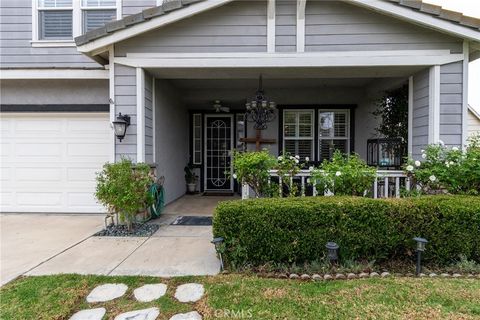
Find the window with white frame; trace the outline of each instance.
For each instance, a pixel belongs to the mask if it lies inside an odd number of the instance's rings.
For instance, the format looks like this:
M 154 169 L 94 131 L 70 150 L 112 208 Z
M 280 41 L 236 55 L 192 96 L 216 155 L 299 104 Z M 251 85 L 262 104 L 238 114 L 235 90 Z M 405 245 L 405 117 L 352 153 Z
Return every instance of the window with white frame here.
M 303 160 L 307 157 L 313 160 L 314 136 L 314 110 L 284 110 L 283 115 L 283 152 L 293 155 L 298 155 Z
M 121 0 L 34 0 L 33 13 L 32 39 L 34 44 L 38 40 L 41 42 L 73 42 L 73 38 L 91 30 L 98 28 L 115 19 L 121 17 Z
M 331 158 L 335 150 L 339 150 L 343 153 L 349 153 L 350 147 L 350 111 L 347 109 L 321 109 L 318 114 L 318 136 L 319 142 L 318 146 L 319 151 L 318 160 L 321 161 Z

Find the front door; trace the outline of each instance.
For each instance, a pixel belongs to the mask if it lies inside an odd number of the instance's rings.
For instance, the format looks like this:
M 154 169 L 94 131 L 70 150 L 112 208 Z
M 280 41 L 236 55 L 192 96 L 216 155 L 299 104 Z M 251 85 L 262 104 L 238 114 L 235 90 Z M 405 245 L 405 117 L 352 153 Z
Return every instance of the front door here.
M 205 120 L 205 190 L 209 191 L 233 191 L 233 179 L 231 175 L 232 166 L 231 159 L 231 152 L 233 145 L 233 115 L 227 114 L 219 115 L 206 115 Z

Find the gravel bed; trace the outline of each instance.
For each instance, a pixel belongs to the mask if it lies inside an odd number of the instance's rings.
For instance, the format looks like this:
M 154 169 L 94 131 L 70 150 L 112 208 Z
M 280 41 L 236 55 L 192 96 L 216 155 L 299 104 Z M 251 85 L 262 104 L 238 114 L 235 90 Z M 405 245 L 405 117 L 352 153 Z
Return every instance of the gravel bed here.
M 101 236 L 124 237 L 149 237 L 159 229 L 160 225 L 156 224 L 134 224 L 131 232 L 128 231 L 126 225 L 111 225 L 104 229 L 94 234 L 94 236 Z

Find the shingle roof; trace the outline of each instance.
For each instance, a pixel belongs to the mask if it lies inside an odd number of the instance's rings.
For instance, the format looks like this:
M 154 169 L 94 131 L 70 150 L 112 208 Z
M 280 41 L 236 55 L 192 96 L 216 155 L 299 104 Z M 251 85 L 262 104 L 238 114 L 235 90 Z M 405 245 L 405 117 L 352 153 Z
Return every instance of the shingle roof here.
M 444 9 L 440 6 L 435 5 L 423 2 L 420 0 L 388 0 L 402 6 L 411 8 L 411 9 L 425 13 L 439 18 L 457 23 L 461 25 L 475 29 L 480 31 L 480 19 L 468 16 L 463 15 L 462 13 Z
M 164 0 L 162 5 L 146 9 L 139 13 L 127 16 L 122 19 L 113 21 L 106 24 L 105 26 L 89 31 L 82 35 L 75 38 L 76 45 L 79 46 L 100 38 L 104 37 L 117 31 L 144 22 L 153 18 L 167 14 L 171 12 L 185 7 L 193 3 L 196 3 L 205 0 Z
M 80 46 L 113 33 L 119 30 L 147 21 L 151 19 L 185 7 L 193 3 L 201 2 L 206 0 L 164 0 L 163 5 L 146 9 L 139 13 L 128 16 L 122 19 L 110 22 L 104 26 L 90 31 L 82 35 L 75 38 L 76 45 Z M 466 16 L 461 13 L 444 9 L 439 6 L 423 2 L 420 0 L 385 0 L 392 2 L 401 6 L 406 7 L 446 20 L 454 22 L 466 27 L 472 28 L 476 30 L 480 30 L 480 19 Z

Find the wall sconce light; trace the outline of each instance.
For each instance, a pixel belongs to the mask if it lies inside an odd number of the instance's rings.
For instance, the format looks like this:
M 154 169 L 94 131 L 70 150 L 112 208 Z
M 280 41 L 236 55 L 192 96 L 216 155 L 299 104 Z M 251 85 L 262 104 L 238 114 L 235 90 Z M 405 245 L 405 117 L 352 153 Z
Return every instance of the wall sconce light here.
M 130 116 L 119 113 L 115 121 L 112 122 L 114 129 L 115 136 L 119 139 L 120 143 L 126 134 L 126 130 L 127 128 L 130 124 Z
M 428 243 L 428 241 L 426 239 L 418 237 L 416 237 L 412 239 L 415 241 L 416 241 L 417 245 L 416 249 L 417 255 L 416 274 L 418 276 L 421 272 L 422 267 L 421 266 L 421 255 L 425 250 L 426 243 Z
M 337 263 L 338 261 L 338 255 L 339 245 L 334 242 L 327 242 L 326 246 L 325 246 L 327 250 L 327 256 L 331 264 Z
M 225 240 L 221 237 L 217 237 L 212 240 L 211 243 L 214 244 L 216 251 L 219 256 L 220 260 L 220 264 L 221 270 L 222 272 L 224 270 L 224 266 L 222 254 L 222 245 L 224 241 Z

